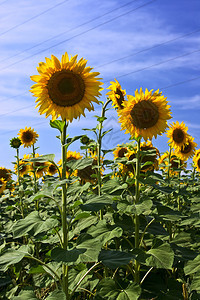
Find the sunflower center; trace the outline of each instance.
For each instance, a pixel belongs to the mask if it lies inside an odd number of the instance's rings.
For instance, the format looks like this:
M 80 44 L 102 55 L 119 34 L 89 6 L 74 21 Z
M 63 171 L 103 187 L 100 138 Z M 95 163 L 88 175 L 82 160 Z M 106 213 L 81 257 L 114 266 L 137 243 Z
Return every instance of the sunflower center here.
M 117 87 L 115 94 L 116 92 L 117 97 L 116 98 L 117 103 L 121 109 L 123 109 L 123 105 L 122 104 L 124 101 L 124 97 L 122 91 L 118 88 Z
M 130 113 L 130 114 L 132 118 L 132 122 L 135 127 L 142 129 L 144 129 L 152 127 L 156 124 L 159 118 L 159 113 L 158 108 L 154 103 L 150 101 L 143 100 L 135 104 Z
M 52 100 L 52 102 L 60 106 L 67 107 L 72 106 L 78 103 L 83 99 L 85 92 L 85 84 L 83 79 L 80 75 L 68 70 L 62 70 L 54 73 L 49 80 L 47 86 L 48 91 L 50 99 Z
M 127 149 L 125 148 L 121 148 L 118 152 L 118 157 L 121 158 L 125 156 L 125 153 L 127 153 Z
M 173 135 L 171 136 L 173 136 L 173 140 L 178 143 L 182 143 L 184 139 L 184 133 L 181 129 L 177 128 L 173 131 Z
M 49 171 L 52 173 L 56 171 L 57 170 L 55 166 L 53 164 L 49 166 Z
M 181 153 L 186 154 L 190 152 L 192 148 L 190 143 L 189 143 L 185 144 L 185 145 L 181 147 Z
M 25 142 L 31 142 L 33 140 L 33 136 L 32 132 L 28 131 L 27 131 L 23 133 L 23 137 L 21 138 L 23 138 L 23 142 L 27 143 Z
M 10 173 L 9 175 L 8 170 L 4 169 L 0 169 L 0 178 L 2 178 L 6 181 L 8 181 L 10 178 Z
M 198 159 L 197 164 L 200 169 L 200 159 Z

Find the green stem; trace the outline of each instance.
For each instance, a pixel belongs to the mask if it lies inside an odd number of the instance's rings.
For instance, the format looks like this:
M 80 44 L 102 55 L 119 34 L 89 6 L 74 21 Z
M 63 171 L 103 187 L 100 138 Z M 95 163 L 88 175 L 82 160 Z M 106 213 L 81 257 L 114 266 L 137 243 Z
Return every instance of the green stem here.
M 103 123 L 102 119 L 99 123 L 99 128 L 97 143 L 97 162 L 98 168 L 97 172 L 98 184 L 98 195 L 101 196 L 101 187 L 102 183 L 101 176 L 101 167 L 102 169 L 101 160 L 101 153 L 102 139 L 102 135 Z M 107 105 L 111 102 L 110 98 L 104 105 L 102 109 L 101 119 L 102 118 L 106 117 L 105 116 L 106 109 Z M 103 218 L 103 210 L 100 210 L 100 220 L 104 219 Z
M 68 242 L 68 234 L 67 215 L 67 199 L 66 195 L 67 193 L 66 184 L 63 184 L 62 187 L 62 214 L 61 216 L 62 220 L 62 224 L 63 238 L 62 245 L 63 249 L 67 250 Z M 68 124 L 66 124 L 66 120 L 64 120 L 64 124 L 61 135 L 61 142 L 62 154 L 61 152 L 62 158 L 62 180 L 65 180 L 66 178 L 66 145 L 65 147 L 66 139 L 66 133 Z M 68 265 L 67 267 L 64 263 L 63 268 L 63 289 L 66 295 L 66 299 L 68 300 L 69 299 L 68 288 Z
M 20 188 L 21 182 L 19 168 L 19 148 L 17 148 L 17 180 L 19 187 L 20 190 Z M 23 206 L 22 199 L 21 191 L 19 190 L 20 207 L 22 218 L 24 218 Z
M 141 138 L 138 138 L 137 143 L 136 165 L 135 182 L 135 204 L 138 204 L 140 199 L 140 187 L 139 183 L 140 169 L 140 144 Z M 139 229 L 140 225 L 139 221 L 139 217 L 137 213 L 135 213 L 135 220 L 134 218 L 135 224 L 135 247 L 136 249 L 139 248 L 139 243 L 140 245 L 139 238 Z M 140 263 L 137 261 L 135 261 L 135 282 L 139 284 L 140 276 Z
M 34 192 L 37 193 L 38 189 L 37 184 L 36 171 L 35 162 L 33 162 L 33 169 L 34 183 Z M 32 148 L 33 153 L 31 154 L 33 154 L 33 158 L 35 158 L 35 150 L 34 145 L 33 143 Z M 36 202 L 36 209 L 38 209 L 38 199 Z
M 52 268 L 47 265 L 42 261 L 39 259 L 32 256 L 27 256 L 29 255 L 23 257 L 30 259 L 31 259 L 36 261 L 47 268 L 50 272 L 49 274 L 54 278 L 54 276 L 52 276 L 52 272 L 59 281 L 62 286 L 62 283 L 59 276 Z

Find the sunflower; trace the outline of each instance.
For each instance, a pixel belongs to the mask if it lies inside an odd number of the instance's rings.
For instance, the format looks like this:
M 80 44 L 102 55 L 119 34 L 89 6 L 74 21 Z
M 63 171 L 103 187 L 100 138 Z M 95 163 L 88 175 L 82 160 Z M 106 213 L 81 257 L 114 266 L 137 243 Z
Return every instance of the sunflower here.
M 37 139 L 40 136 L 34 131 L 35 130 L 30 128 L 32 127 L 27 128 L 26 126 L 25 129 L 20 129 L 19 133 L 18 134 L 21 141 L 25 148 L 26 147 L 30 147 L 34 144 L 36 143 Z
M 47 167 L 47 175 L 52 176 L 56 174 L 57 172 L 58 174 L 58 170 L 56 166 L 54 165 L 56 164 L 50 163 L 49 163 Z
M 6 180 L 5 182 L 4 178 L 0 178 L 0 193 L 1 195 L 6 188 Z
M 170 175 L 176 175 L 179 173 L 175 171 L 176 169 L 180 168 L 180 167 L 185 169 L 186 167 L 186 162 L 178 157 L 174 151 L 172 149 L 170 157 Z M 168 171 L 169 161 L 169 152 L 167 151 L 159 158 L 158 162 L 160 166 L 160 169 L 164 170 L 166 172 Z
M 71 161 L 75 161 L 74 162 L 82 158 L 82 156 L 79 152 L 73 151 L 68 150 L 66 154 L 66 161 L 67 163 Z M 70 168 L 67 165 L 66 167 L 66 175 L 68 178 L 71 174 L 71 176 L 76 176 L 77 174 L 77 170 L 75 170 L 72 172 Z M 61 159 L 58 163 L 60 166 L 60 170 L 62 174 L 62 162 Z
M 17 137 L 18 138 L 15 137 L 11 139 L 10 142 L 10 146 L 13 148 L 18 149 L 21 145 L 22 144 L 21 140 Z
M 61 62 L 52 54 L 51 59 L 46 58 L 46 62 L 39 63 L 39 67 L 37 69 L 40 75 L 31 76 L 31 79 L 37 83 L 32 86 L 31 91 L 36 98 L 37 96 L 36 102 L 39 103 L 35 106 L 40 108 L 39 109 L 40 114 L 46 114 L 46 118 L 50 115 L 52 116 L 52 120 L 54 120 L 61 116 L 62 120 L 70 120 L 71 123 L 74 118 L 77 119 L 81 114 L 85 116 L 84 111 L 86 107 L 89 111 L 94 110 L 92 102 L 99 103 L 97 97 L 101 95 L 99 91 L 103 89 L 100 87 L 102 84 L 97 77 L 100 73 L 96 72 L 91 72 L 92 68 L 86 66 L 87 61 L 82 58 L 77 62 L 77 54 L 69 59 L 67 52 L 62 56 Z
M 158 90 L 153 93 L 152 90 L 149 91 L 146 89 L 144 94 L 141 88 L 139 93 L 137 89 L 135 92 L 135 96 L 127 95 L 128 101 L 124 102 L 124 108 L 118 111 L 119 115 L 119 121 L 121 124 L 122 130 L 126 130 L 126 133 L 130 133 L 132 137 L 136 137 L 140 136 L 144 138 L 144 140 L 150 139 L 151 140 L 153 136 L 157 137 L 158 133 L 160 136 L 165 130 L 167 126 L 167 120 L 171 118 L 170 113 L 170 106 L 166 104 L 168 103 L 160 91 Z
M 185 144 L 181 146 L 182 147 L 178 149 L 177 148 L 175 152 L 178 157 L 183 160 L 187 160 L 187 159 L 192 157 L 193 156 L 195 152 L 195 147 L 196 149 L 197 145 L 194 141 L 194 138 L 188 135 L 187 139 Z
M 94 175 L 97 175 L 97 168 L 94 167 L 98 165 L 97 162 L 97 158 L 94 158 L 91 165 L 88 166 L 80 170 L 77 170 L 77 174 L 76 175 L 81 178 L 81 183 L 84 184 L 85 182 L 89 182 L 94 183 L 96 180 L 96 178 L 94 178 Z
M 11 180 L 11 170 L 4 167 L 0 167 L 0 178 L 2 178 L 7 182 Z
M 160 155 L 159 150 L 155 147 L 153 145 L 151 141 L 147 141 L 149 142 L 142 142 L 140 148 L 140 150 L 146 152 L 147 150 L 147 154 L 142 155 L 141 158 L 141 162 L 143 163 L 150 162 L 153 164 L 142 166 L 141 168 L 141 172 L 153 171 L 154 169 L 158 170 L 158 161 L 157 159 Z
M 124 90 L 122 90 L 121 86 L 117 80 L 115 79 L 116 82 L 109 82 L 112 84 L 107 88 L 111 90 L 106 94 L 112 101 L 113 106 L 118 109 L 123 109 L 125 100 L 126 91 Z
M 117 145 L 116 149 L 113 151 L 114 157 L 115 159 L 120 158 L 122 158 L 126 156 L 124 155 L 128 152 L 128 148 L 126 147 L 121 146 Z
M 30 164 L 27 163 L 22 160 L 19 160 L 19 172 L 20 176 L 24 176 L 24 175 L 29 173 L 31 169 Z M 17 165 L 16 163 L 14 168 L 17 173 Z
M 188 128 L 188 127 L 185 126 L 184 122 L 180 123 L 180 125 L 178 121 L 175 122 L 177 123 L 173 122 L 170 126 L 169 129 L 166 133 L 166 134 L 169 139 L 169 141 L 168 141 L 171 145 L 172 148 L 179 148 L 185 144 L 188 136 L 187 132 Z
M 194 155 L 193 158 L 194 167 L 196 168 L 199 173 L 200 171 L 200 149 L 199 149 L 197 150 L 196 150 Z

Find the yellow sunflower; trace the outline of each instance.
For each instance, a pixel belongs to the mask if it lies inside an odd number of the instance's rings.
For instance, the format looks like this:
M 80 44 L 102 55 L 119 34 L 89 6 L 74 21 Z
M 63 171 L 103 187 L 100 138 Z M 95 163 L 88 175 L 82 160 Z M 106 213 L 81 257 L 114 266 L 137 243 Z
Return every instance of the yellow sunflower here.
M 200 149 L 199 149 L 197 150 L 196 150 L 194 155 L 193 158 L 194 167 L 196 168 L 199 173 L 200 171 Z
M 82 58 L 77 62 L 77 54 L 69 59 L 67 52 L 62 57 L 60 62 L 53 54 L 50 59 L 46 57 L 46 62 L 39 63 L 39 67 L 37 69 L 40 75 L 31 76 L 31 79 L 37 83 L 32 86 L 31 91 L 36 98 L 37 96 L 36 102 L 39 103 L 35 106 L 40 108 L 39 109 L 40 114 L 46 114 L 46 118 L 50 115 L 52 116 L 52 120 L 54 120 L 61 116 L 62 120 L 70 120 L 71 123 L 74 118 L 76 119 L 82 115 L 85 116 L 84 111 L 86 107 L 89 111 L 94 110 L 92 102 L 99 103 L 97 99 L 100 95 L 101 86 L 102 84 L 97 77 L 100 73 L 96 72 L 91 72 L 92 68 L 86 66 L 87 61 Z
M 169 130 L 167 130 L 166 134 L 169 139 L 169 141 L 168 141 L 171 145 L 172 148 L 179 148 L 185 144 L 188 136 L 187 132 L 188 128 L 188 127 L 185 126 L 184 122 L 180 123 L 180 125 L 178 121 L 175 122 L 177 123 L 173 122 L 169 127 Z
M 6 180 L 5 182 L 4 178 L 0 178 L 0 193 L 1 195 L 6 188 Z
M 111 90 L 106 94 L 112 101 L 113 106 L 118 109 L 123 109 L 125 100 L 126 91 L 124 90 L 122 90 L 121 86 L 117 80 L 115 79 L 116 82 L 109 82 L 112 84 L 107 88 Z
M 6 182 L 10 181 L 12 177 L 11 174 L 11 170 L 4 167 L 0 167 L 0 178 L 3 178 Z
M 194 155 L 195 151 L 195 149 L 197 146 L 198 145 L 194 142 L 194 138 L 188 135 L 187 139 L 185 144 L 180 147 L 182 148 L 176 148 L 176 151 L 175 152 L 178 157 L 183 160 L 186 160 L 190 158 Z
M 179 173 L 174 170 L 177 169 L 180 167 L 184 169 L 185 169 L 187 165 L 184 160 L 180 159 L 172 149 L 170 159 L 170 175 L 176 175 Z M 166 172 L 168 171 L 169 159 L 169 152 L 167 151 L 159 158 L 158 162 L 160 166 L 161 164 L 163 165 L 159 167 Z
M 20 129 L 19 133 L 18 134 L 21 141 L 25 148 L 26 147 L 30 147 L 34 144 L 36 143 L 37 139 L 40 136 L 34 131 L 35 130 L 30 128 L 32 127 L 27 128 L 26 126 L 25 129 Z
M 52 176 L 56 174 L 57 172 L 58 174 L 58 170 L 55 165 L 56 164 L 51 163 L 48 163 L 47 170 L 47 175 Z
M 22 160 L 19 160 L 19 172 L 20 176 L 24 176 L 24 175 L 29 173 L 31 169 L 30 164 L 27 163 Z M 17 165 L 16 163 L 14 168 L 17 173 Z
M 147 151 L 154 150 L 155 152 L 155 154 L 151 152 L 151 153 L 148 154 L 148 153 L 141 157 L 141 162 L 143 163 L 150 162 L 153 164 L 142 166 L 141 168 L 141 172 L 153 171 L 154 169 L 157 170 L 158 170 L 158 159 L 157 159 L 160 155 L 159 150 L 155 147 L 153 145 L 151 141 L 147 141 L 149 142 L 142 142 L 140 148 L 141 151 Z
M 125 155 L 128 151 L 127 147 L 119 146 L 119 144 L 113 152 L 115 160 L 117 158 L 121 158 L 125 157 Z
M 143 94 L 142 87 L 139 92 L 137 89 L 135 92 L 135 96 L 127 95 L 128 101 L 124 102 L 124 108 L 118 111 L 119 115 L 119 121 L 121 124 L 122 130 L 126 130 L 126 133 L 130 133 L 131 137 L 136 137 L 140 136 L 144 138 L 144 140 L 151 139 L 155 136 L 155 139 L 159 133 L 160 136 L 166 130 L 167 124 L 167 120 L 171 118 L 171 113 L 169 109 L 171 107 L 167 103 L 166 99 L 159 90 L 158 90 L 153 93 L 153 90 L 148 91 L 147 88 Z
M 73 151 L 68 150 L 66 154 L 66 159 L 67 163 L 71 161 L 76 161 L 82 158 L 82 156 L 79 152 Z M 71 174 L 71 176 L 76 176 L 77 174 L 77 170 L 74 170 L 72 173 L 69 167 L 67 165 L 66 167 L 66 175 L 68 178 Z M 62 174 L 62 163 L 61 159 L 58 163 L 60 166 L 60 171 Z

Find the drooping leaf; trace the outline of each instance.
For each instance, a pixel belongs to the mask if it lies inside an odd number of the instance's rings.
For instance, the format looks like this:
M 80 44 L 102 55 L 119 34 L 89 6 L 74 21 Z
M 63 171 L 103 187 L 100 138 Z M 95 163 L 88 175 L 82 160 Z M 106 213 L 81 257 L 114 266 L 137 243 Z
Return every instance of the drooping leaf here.
M 56 128 L 57 129 L 62 133 L 64 126 L 65 126 L 65 122 L 60 120 L 56 120 L 52 121 L 50 119 L 50 125 L 52 128 Z
M 101 250 L 100 254 L 99 255 L 99 261 L 103 261 L 101 262 L 106 266 L 111 269 L 114 269 L 123 265 L 125 265 L 129 263 L 134 257 L 133 254 L 127 253 L 127 252 L 108 250 Z
M 80 254 L 86 252 L 86 249 L 77 249 L 75 248 L 70 250 L 66 250 L 59 247 L 57 247 L 51 251 L 51 255 L 52 259 L 58 262 L 71 263 L 72 263 L 76 262 Z
M 191 260 L 189 260 L 186 264 L 184 268 L 185 275 L 188 275 L 193 274 L 200 271 L 200 255 L 198 255 L 195 259 Z
M 46 299 L 47 300 L 59 300 L 57 299 L 62 300 L 66 300 L 66 294 L 62 291 L 56 290 L 52 292 Z
M 146 252 L 147 255 L 149 255 L 151 256 L 146 259 L 146 263 L 148 266 L 152 266 L 158 268 L 171 269 L 173 264 L 174 258 L 174 253 L 169 244 L 167 243 L 165 243 L 156 248 L 153 248 Z

